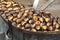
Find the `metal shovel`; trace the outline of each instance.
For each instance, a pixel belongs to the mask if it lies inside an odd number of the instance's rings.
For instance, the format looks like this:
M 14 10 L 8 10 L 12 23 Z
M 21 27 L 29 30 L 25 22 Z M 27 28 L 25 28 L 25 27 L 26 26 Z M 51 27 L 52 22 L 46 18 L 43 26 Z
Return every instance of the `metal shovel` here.
M 45 10 L 50 4 L 54 2 L 54 0 L 48 0 L 48 2 L 43 5 L 40 9 L 41 10 Z M 37 8 L 39 1 L 40 0 L 34 0 L 33 7 L 35 10 Z

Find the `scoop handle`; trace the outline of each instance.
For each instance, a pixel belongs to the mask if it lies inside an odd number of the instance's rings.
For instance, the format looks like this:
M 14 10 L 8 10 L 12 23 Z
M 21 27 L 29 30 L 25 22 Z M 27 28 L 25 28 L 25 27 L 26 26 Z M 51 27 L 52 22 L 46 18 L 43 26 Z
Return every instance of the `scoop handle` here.
M 44 10 L 55 0 L 49 0 L 48 2 L 43 5 L 40 9 L 40 10 Z M 33 7 L 35 10 L 37 8 L 39 1 L 40 0 L 34 0 Z
M 40 0 L 34 0 L 33 7 L 35 10 L 37 8 L 39 1 Z

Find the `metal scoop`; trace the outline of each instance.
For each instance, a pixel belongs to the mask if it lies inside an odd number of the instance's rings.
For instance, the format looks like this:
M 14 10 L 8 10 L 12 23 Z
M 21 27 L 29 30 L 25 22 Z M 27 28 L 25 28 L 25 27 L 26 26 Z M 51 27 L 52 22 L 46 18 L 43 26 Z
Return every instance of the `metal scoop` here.
M 50 4 L 54 2 L 54 0 L 49 0 L 48 2 L 43 5 L 40 9 L 41 10 L 45 10 Z M 37 8 L 39 1 L 40 0 L 34 0 L 33 7 L 35 10 Z

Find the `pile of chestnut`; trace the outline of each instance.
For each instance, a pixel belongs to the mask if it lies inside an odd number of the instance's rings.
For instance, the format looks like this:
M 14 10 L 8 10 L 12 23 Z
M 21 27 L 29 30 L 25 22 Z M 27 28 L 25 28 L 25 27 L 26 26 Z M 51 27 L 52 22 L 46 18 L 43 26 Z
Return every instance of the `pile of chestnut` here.
M 52 16 L 50 12 L 48 11 L 41 11 L 33 9 L 34 8 L 28 9 L 26 7 L 25 8 L 23 4 L 18 4 L 12 1 L 10 2 L 1 2 L 0 5 L 0 14 L 7 22 L 10 21 L 12 26 L 18 27 L 19 28 L 23 30 L 31 31 L 35 32 L 40 31 L 59 31 L 60 29 L 60 18 L 58 17 L 56 17 Z

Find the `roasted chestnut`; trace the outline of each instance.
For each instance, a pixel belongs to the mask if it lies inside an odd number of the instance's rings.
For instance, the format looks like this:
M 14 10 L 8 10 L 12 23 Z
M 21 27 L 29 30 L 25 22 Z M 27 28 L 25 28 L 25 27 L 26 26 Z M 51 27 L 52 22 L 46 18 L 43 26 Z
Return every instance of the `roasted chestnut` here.
M 53 31 L 53 27 L 51 26 L 49 26 L 48 29 L 49 31 Z
M 34 20 L 29 20 L 29 22 L 30 24 L 34 23 Z
M 43 22 L 44 21 L 42 17 L 40 17 L 39 20 L 41 22 Z
M 54 25 L 56 26 L 56 30 L 57 29 L 59 28 L 59 24 Z
M 31 29 L 32 32 L 36 32 L 38 30 L 35 29 Z
M 39 26 L 34 27 L 37 29 L 35 30 L 40 30 L 41 27 Z
M 48 22 L 51 20 L 49 18 L 45 18 L 45 21 Z
M 21 26 L 21 24 L 17 24 L 17 27 L 20 28 Z
M 45 26 L 44 24 L 42 27 L 42 31 L 43 29 L 45 31 L 47 28 L 46 24 Z
M 20 19 L 17 19 L 16 22 L 19 23 L 21 22 Z
M 38 21 L 38 17 L 37 16 L 33 16 L 33 19 L 36 21 Z
M 13 18 L 13 21 L 16 21 L 17 19 L 18 18 Z
M 25 28 L 29 29 L 27 28 L 30 28 L 31 25 L 30 24 L 26 24 L 25 27 Z
M 8 16 L 8 20 L 11 21 L 13 18 L 13 16 Z

